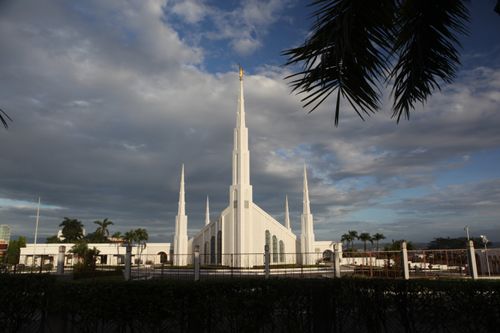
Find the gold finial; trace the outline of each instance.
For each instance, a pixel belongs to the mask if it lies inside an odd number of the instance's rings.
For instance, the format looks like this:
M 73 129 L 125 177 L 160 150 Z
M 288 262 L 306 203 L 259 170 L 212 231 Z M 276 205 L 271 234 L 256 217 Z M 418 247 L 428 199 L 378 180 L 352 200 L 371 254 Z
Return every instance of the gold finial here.
M 242 67 L 240 64 L 239 69 L 239 74 L 240 82 L 243 78 L 243 76 L 244 72 Z

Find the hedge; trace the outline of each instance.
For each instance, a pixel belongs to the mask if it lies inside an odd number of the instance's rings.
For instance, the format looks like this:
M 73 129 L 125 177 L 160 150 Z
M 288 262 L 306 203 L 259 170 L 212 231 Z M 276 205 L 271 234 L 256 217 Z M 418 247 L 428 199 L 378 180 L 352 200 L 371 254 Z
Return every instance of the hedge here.
M 240 279 L 199 281 L 156 280 L 131 282 L 117 281 L 58 281 L 50 276 L 28 275 L 2 275 L 0 279 L 0 326 L 4 332 L 33 331 L 62 332 L 66 331 L 79 332 L 495 332 L 500 326 L 500 283 L 496 281 L 424 280 L 330 279 Z

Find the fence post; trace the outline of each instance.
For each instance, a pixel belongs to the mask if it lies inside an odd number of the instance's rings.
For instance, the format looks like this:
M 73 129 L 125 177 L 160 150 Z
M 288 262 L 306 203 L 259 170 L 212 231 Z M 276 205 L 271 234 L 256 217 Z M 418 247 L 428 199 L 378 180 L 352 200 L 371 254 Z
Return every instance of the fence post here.
M 57 274 L 61 275 L 64 274 L 64 266 L 66 247 L 64 246 L 59 246 L 58 252 L 57 263 Z
M 402 243 L 401 241 L 401 254 L 402 256 L 401 261 L 403 277 L 406 280 L 410 279 L 409 278 L 408 256 L 407 253 L 407 244 L 404 240 Z
M 334 246 L 333 258 L 334 274 L 335 278 L 339 278 L 341 277 L 340 262 L 340 255 L 339 246 L 341 246 L 341 244 L 335 243 Z
M 269 278 L 270 274 L 270 260 L 269 245 L 265 245 L 264 250 L 265 250 L 264 257 L 264 268 L 265 278 Z
M 195 246 L 194 255 L 194 264 L 193 262 L 194 270 L 194 281 L 199 281 L 200 277 L 200 259 L 199 246 Z
M 127 243 L 126 246 L 125 264 L 124 273 L 124 277 L 125 281 L 129 281 L 131 278 L 131 255 L 132 247 L 130 243 Z
M 467 244 L 467 256 L 468 262 L 469 274 L 473 280 L 479 279 L 478 278 L 477 267 L 476 262 L 474 245 L 472 240 L 469 240 Z

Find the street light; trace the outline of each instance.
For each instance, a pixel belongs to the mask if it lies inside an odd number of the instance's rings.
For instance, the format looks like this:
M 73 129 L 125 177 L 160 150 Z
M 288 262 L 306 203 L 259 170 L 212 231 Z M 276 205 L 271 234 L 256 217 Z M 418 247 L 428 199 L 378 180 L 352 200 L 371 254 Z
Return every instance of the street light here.
M 484 245 L 485 250 L 483 251 L 485 252 L 486 262 L 487 266 L 488 276 L 491 276 L 491 274 L 490 270 L 488 257 L 487 252 L 487 244 L 489 241 L 485 235 L 480 235 L 480 237 Z

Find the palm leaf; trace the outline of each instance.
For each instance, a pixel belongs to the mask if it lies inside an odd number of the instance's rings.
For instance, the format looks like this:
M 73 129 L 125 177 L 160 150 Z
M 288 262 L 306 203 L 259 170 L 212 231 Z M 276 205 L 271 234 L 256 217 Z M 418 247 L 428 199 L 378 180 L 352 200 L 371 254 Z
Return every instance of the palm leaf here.
M 362 119 L 364 114 L 368 115 L 379 108 L 379 95 L 377 86 L 388 70 L 386 66 L 394 31 L 392 27 L 395 4 L 395 0 L 368 1 L 364 0 L 315 0 L 311 5 L 317 8 L 313 15 L 318 19 L 312 28 L 312 33 L 306 40 L 302 46 L 284 51 L 282 55 L 289 56 L 286 65 L 302 63 L 302 70 L 285 78 L 292 79 L 290 83 L 293 92 L 307 95 L 301 100 L 306 108 L 311 107 L 309 113 L 313 111 L 336 90 L 335 125 L 338 126 L 340 109 L 340 98 L 345 98 Z
M 7 120 L 11 121 L 11 122 L 13 121 L 10 117 L 4 110 L 0 108 L 0 121 L 3 125 L 5 129 L 8 129 L 8 125 Z
M 393 117 L 397 117 L 398 123 L 403 113 L 408 120 L 410 115 L 409 111 L 414 108 L 415 103 L 420 102 L 424 103 L 429 96 L 437 89 L 439 90 L 441 82 L 450 83 L 454 79 L 457 69 L 460 64 L 459 55 L 457 48 L 460 45 L 455 34 L 467 34 L 465 25 L 469 18 L 467 9 L 463 0 L 406 0 L 401 2 L 396 22 L 396 38 L 392 51 L 398 54 L 398 60 L 388 78 L 395 79 L 392 91 L 394 96 Z

